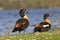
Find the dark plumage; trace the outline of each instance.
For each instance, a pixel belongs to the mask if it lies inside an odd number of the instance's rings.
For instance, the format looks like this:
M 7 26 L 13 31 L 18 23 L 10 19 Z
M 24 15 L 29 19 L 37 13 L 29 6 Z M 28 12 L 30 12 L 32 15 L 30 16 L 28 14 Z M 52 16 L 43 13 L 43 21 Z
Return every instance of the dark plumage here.
M 25 11 L 25 9 L 21 9 L 19 13 L 21 17 L 22 18 L 18 20 L 15 24 L 15 26 L 12 32 L 20 31 L 19 32 L 19 34 L 21 30 L 22 31 L 26 29 L 29 25 L 29 20 L 27 16 L 25 14 L 26 9 Z
M 51 23 L 49 19 L 48 18 L 50 15 L 46 13 L 47 14 L 44 14 L 43 18 L 44 16 L 44 22 L 39 23 L 35 25 L 34 32 L 38 32 L 36 31 L 40 32 L 43 32 L 48 31 L 51 27 Z
M 43 22 L 39 23 L 40 24 L 36 27 L 35 25 L 34 32 L 38 31 L 39 32 L 41 32 L 47 31 L 51 28 L 51 24 L 50 24 L 46 22 Z M 46 27 L 44 27 L 42 26 L 45 25 L 50 25 Z
M 14 30 L 13 31 L 13 32 L 18 31 L 19 31 L 19 32 L 24 30 L 28 27 L 29 23 L 29 21 L 25 19 L 20 19 L 16 22 Z

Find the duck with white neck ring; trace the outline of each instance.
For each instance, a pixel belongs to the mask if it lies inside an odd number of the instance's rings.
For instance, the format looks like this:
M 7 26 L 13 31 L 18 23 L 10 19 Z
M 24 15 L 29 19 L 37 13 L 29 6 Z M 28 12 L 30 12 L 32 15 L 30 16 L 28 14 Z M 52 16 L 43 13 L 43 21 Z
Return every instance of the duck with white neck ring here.
M 25 32 L 25 30 L 29 25 L 29 19 L 27 15 L 25 15 L 26 9 L 21 9 L 19 13 L 19 14 L 21 17 L 15 24 L 15 26 L 12 32 L 20 31 L 19 32 L 19 33 L 24 30 Z

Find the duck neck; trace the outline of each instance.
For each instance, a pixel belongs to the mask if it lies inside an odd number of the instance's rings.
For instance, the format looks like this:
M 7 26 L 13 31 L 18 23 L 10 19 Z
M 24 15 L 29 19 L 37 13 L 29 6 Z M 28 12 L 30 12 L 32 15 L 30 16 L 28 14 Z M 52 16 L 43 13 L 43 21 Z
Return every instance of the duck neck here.
M 27 15 L 26 14 L 23 18 L 28 20 L 29 22 L 29 19 Z
M 48 18 L 44 18 L 44 22 L 46 22 L 50 24 L 51 24 L 51 22 Z

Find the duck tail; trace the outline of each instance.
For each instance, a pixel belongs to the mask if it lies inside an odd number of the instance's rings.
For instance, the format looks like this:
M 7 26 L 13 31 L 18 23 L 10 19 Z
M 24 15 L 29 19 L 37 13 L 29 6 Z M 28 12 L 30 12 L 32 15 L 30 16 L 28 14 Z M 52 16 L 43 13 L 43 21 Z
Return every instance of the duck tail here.
M 17 30 L 17 28 L 14 28 L 12 32 L 16 32 Z

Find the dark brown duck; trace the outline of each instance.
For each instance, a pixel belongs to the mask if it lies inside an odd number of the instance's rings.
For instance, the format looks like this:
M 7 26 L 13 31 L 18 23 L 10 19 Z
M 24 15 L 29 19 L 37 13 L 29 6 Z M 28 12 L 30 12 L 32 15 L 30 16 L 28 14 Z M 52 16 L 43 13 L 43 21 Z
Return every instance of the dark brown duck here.
M 19 32 L 19 34 L 21 30 L 22 31 L 26 29 L 29 25 L 29 20 L 28 16 L 25 15 L 26 9 L 21 9 L 19 13 L 21 17 L 18 21 L 17 19 L 17 23 L 16 21 L 15 26 L 12 32 L 20 31 Z
M 51 27 L 51 21 L 47 18 L 50 16 L 47 12 L 45 15 L 44 13 L 43 19 L 44 17 L 44 22 L 39 23 L 35 25 L 34 32 L 38 32 L 36 31 L 40 32 L 43 32 L 48 31 Z

